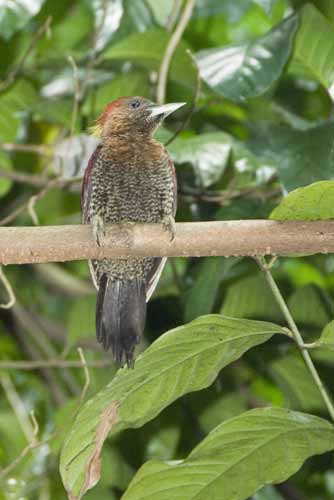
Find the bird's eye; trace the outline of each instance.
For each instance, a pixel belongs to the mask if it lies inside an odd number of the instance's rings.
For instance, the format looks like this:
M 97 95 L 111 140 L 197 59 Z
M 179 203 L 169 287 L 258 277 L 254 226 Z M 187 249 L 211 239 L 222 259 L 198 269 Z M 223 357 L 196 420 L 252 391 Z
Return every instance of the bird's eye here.
M 132 100 L 130 103 L 130 107 L 133 109 L 135 109 L 139 107 L 140 107 L 140 101 L 138 100 Z

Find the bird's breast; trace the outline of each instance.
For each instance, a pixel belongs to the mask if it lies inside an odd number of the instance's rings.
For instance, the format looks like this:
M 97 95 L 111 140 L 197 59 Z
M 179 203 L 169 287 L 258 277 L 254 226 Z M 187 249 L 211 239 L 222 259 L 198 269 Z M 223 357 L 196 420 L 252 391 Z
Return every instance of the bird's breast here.
M 92 175 L 92 191 L 91 214 L 98 213 L 103 216 L 105 221 L 110 223 L 119 221 L 142 222 L 159 222 L 162 218 L 162 204 L 173 196 L 173 181 L 168 164 L 168 158 L 161 158 L 161 161 L 149 161 L 138 154 L 122 160 L 110 157 L 100 158 Z

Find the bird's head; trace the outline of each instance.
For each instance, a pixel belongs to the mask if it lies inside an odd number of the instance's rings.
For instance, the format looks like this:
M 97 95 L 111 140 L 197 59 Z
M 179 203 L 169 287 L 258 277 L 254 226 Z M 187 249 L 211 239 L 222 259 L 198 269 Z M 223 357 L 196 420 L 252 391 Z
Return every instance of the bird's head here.
M 161 105 L 157 105 L 142 97 L 120 97 L 107 105 L 91 130 L 93 134 L 99 136 L 104 139 L 114 135 L 122 135 L 138 133 L 142 135 L 152 135 L 165 118 L 186 103 L 173 103 Z

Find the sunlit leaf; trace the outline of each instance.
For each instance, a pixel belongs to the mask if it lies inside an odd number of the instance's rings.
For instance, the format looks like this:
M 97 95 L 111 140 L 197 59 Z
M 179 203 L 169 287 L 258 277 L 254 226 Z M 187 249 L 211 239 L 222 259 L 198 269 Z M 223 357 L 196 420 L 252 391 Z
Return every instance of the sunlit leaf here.
M 45 0 L 0 0 L 0 36 L 8 40 L 15 33 L 23 27 L 31 18 L 37 14 Z
M 291 52 L 293 40 L 298 24 L 298 17 L 294 15 L 286 19 L 276 27 L 264 36 L 246 44 L 212 49 L 204 50 L 198 53 L 196 57 L 201 76 L 206 83 L 218 93 L 231 100 L 240 101 L 265 93 L 276 80 L 280 77 Z
M 195 137 L 185 138 L 178 137 L 167 147 L 175 163 L 181 164 L 186 163 L 192 164 L 196 175 L 198 177 L 200 185 L 206 187 L 211 185 L 219 180 L 227 165 L 231 151 L 233 139 L 229 135 L 222 132 L 209 133 L 201 134 Z
M 61 455 L 60 470 L 66 490 L 75 498 L 79 498 L 99 480 L 100 466 L 99 457 L 102 445 L 108 434 L 113 434 L 125 428 L 137 428 L 152 419 L 172 402 L 184 394 L 209 386 L 223 367 L 237 359 L 250 348 L 266 341 L 275 333 L 285 333 L 281 327 L 270 323 L 234 319 L 216 315 L 201 317 L 186 325 L 170 331 L 158 339 L 137 359 L 135 370 L 125 368 L 120 369 L 112 381 L 82 408 L 64 445 Z
M 81 134 L 58 142 L 54 149 L 55 171 L 57 174 L 66 178 L 83 175 L 92 154 L 99 143 L 99 139 L 91 135 Z
M 88 3 L 92 9 L 94 14 L 95 29 L 97 35 L 94 41 L 94 51 L 101 51 L 109 42 L 119 27 L 123 13 L 123 7 L 122 0 L 94 0 Z
M 305 187 L 297 189 L 291 192 L 284 198 L 282 200 L 279 206 L 274 209 L 270 216 L 271 219 L 276 220 L 321 220 L 334 219 L 334 207 L 333 203 L 334 195 L 334 181 L 320 181 Z
M 334 448 L 334 431 L 332 425 L 327 421 L 311 415 L 289 411 L 281 408 L 264 408 L 249 411 L 223 423 L 211 432 L 190 454 L 185 460 L 170 462 L 151 461 L 144 464 L 135 476 L 123 497 L 124 500 L 167 500 L 178 497 L 189 500 L 200 500 L 210 498 L 210 500 L 244 500 L 267 484 L 282 482 L 295 473 L 310 456 L 324 453 Z

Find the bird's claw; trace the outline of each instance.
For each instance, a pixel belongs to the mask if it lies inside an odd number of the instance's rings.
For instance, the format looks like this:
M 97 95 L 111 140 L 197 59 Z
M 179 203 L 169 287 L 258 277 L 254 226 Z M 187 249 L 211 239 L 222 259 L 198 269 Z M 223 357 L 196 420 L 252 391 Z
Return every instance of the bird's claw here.
M 104 222 L 102 216 L 96 215 L 91 219 L 91 221 L 93 236 L 95 241 L 98 246 L 104 246 L 105 230 Z
M 176 229 L 174 217 L 170 215 L 165 217 L 164 218 L 162 221 L 163 226 L 166 231 L 168 231 L 168 232 L 170 236 L 170 241 L 173 241 L 175 237 L 176 233 Z

